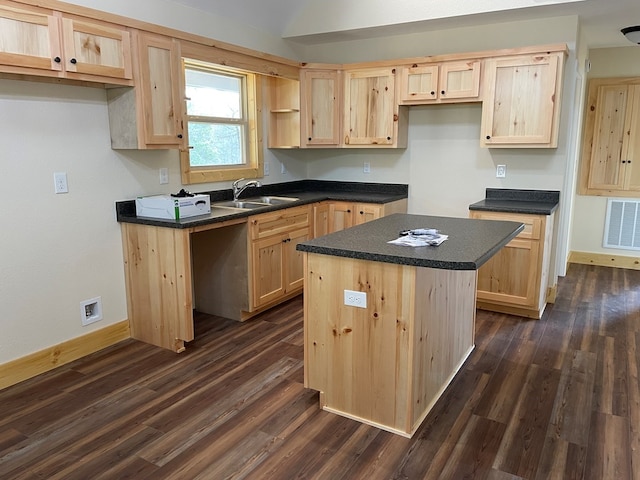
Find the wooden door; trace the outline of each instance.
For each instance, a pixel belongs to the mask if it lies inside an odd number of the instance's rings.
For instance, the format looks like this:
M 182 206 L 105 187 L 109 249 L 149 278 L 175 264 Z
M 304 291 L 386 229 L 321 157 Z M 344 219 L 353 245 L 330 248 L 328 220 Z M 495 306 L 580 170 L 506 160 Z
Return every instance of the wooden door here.
M 398 118 L 395 97 L 395 68 L 370 69 L 354 70 L 345 72 L 345 86 L 344 95 L 345 99 L 344 126 L 344 145 L 371 145 L 392 146 L 397 141 L 396 130 Z
M 329 213 L 330 208 L 329 203 L 324 202 L 314 206 L 314 212 L 313 237 L 316 238 L 327 234 L 331 232 L 330 226 Z
M 470 61 L 466 62 L 448 62 L 444 63 L 440 66 L 439 85 L 438 95 L 441 101 L 459 99 L 478 99 L 479 95 L 480 81 L 480 61 Z
M 168 37 L 144 34 L 140 34 L 138 48 L 140 75 L 138 88 L 142 99 L 144 140 L 147 145 L 180 145 L 182 141 L 182 98 L 185 96 L 180 94 L 182 82 L 180 78 L 182 74 L 181 69 L 179 45 L 177 41 Z
M 285 291 L 285 277 L 283 269 L 285 254 L 285 244 L 288 237 L 285 235 L 275 235 L 252 242 L 252 267 L 253 307 L 256 308 L 266 304 L 284 295 Z
M 516 238 L 504 247 L 478 270 L 477 291 L 478 300 L 491 301 L 510 304 L 522 307 L 537 308 L 539 288 L 539 241 Z
M 63 43 L 65 52 L 64 59 L 64 67 L 67 72 L 116 78 L 121 79 L 133 79 L 130 34 L 124 28 L 69 18 L 62 16 Z
M 552 147 L 557 145 L 557 139 L 552 134 L 556 129 L 557 115 L 556 102 L 560 100 L 556 94 L 556 87 L 559 57 L 555 55 L 525 55 L 503 59 L 493 59 L 487 62 L 481 130 L 483 146 L 529 146 Z
M 406 104 L 417 103 L 426 103 L 435 102 L 438 97 L 438 73 L 439 69 L 438 65 L 403 67 L 400 71 L 399 84 L 399 101 Z
M 25 6 L 18 8 L 7 6 L 0 6 L 0 65 L 32 69 L 62 71 L 62 52 L 60 44 L 59 24 L 58 19 L 53 16 L 53 12 Z M 2 68 L 6 71 L 10 70 Z
M 354 208 L 355 208 L 354 204 L 347 202 L 332 202 L 329 206 L 329 219 L 330 233 L 343 230 L 352 226 L 353 226 Z
M 284 243 L 284 259 L 285 281 L 285 292 L 290 293 L 303 287 L 304 277 L 304 257 L 303 252 L 297 251 L 296 247 L 298 243 L 305 241 L 309 239 L 309 229 L 305 228 L 290 233 Z
M 334 70 L 303 70 L 301 74 L 300 91 L 302 100 L 301 109 L 301 129 L 302 143 L 307 146 L 338 145 L 340 141 L 340 128 L 341 82 L 341 72 Z
M 366 204 L 356 204 L 354 211 L 354 223 L 357 225 L 365 223 L 369 221 L 377 219 L 382 217 L 383 213 L 383 206 L 378 204 Z

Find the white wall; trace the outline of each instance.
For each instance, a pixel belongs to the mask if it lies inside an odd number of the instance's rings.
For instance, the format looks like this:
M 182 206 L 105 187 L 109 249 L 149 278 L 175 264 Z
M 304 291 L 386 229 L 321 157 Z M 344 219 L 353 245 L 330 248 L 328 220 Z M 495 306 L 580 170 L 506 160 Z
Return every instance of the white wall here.
M 571 250 L 579 252 L 600 253 L 637 257 L 637 251 L 629 250 L 604 248 L 602 245 L 607 202 L 607 197 L 576 195 L 575 199 L 572 225 L 573 229 L 571 240 Z M 627 47 L 591 49 L 588 56 L 591 63 L 591 70 L 588 78 L 601 77 L 617 77 L 640 76 L 640 47 L 631 45 Z

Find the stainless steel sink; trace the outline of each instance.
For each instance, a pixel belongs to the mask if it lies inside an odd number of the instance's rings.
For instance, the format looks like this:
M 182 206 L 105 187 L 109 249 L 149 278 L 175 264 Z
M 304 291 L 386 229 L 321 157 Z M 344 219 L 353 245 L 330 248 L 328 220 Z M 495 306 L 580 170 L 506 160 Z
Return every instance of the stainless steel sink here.
M 262 202 L 243 200 L 233 201 L 235 200 L 228 200 L 230 201 L 217 202 L 211 206 L 213 207 L 217 207 L 233 209 L 238 209 L 245 210 L 250 209 L 263 208 L 269 205 L 269 204 Z
M 236 213 L 244 212 L 246 209 L 242 208 L 230 207 L 220 207 L 212 204 L 211 209 L 210 217 L 216 217 L 227 216 Z
M 269 205 L 279 205 L 288 203 L 293 202 L 300 199 L 292 197 L 268 196 L 262 196 L 260 197 L 256 197 L 248 198 L 247 201 L 261 203 Z

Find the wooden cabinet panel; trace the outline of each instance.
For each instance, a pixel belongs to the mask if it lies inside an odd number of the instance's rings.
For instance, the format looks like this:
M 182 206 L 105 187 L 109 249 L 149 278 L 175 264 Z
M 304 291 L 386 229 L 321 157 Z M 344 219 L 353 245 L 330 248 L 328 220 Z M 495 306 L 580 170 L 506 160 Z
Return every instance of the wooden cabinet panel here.
M 467 101 L 479 101 L 481 60 L 474 60 L 466 62 L 447 62 L 439 64 L 406 67 L 400 68 L 399 103 L 406 104 L 449 103 Z
M 314 238 L 322 236 L 327 234 L 331 232 L 330 225 L 330 212 L 329 214 L 330 206 L 330 202 L 322 202 L 314 205 L 313 210 L 313 223 L 314 227 L 313 232 L 313 236 Z
M 586 112 L 585 133 L 582 155 L 580 190 L 584 194 L 623 196 L 640 196 L 640 119 L 640 78 L 638 79 L 594 79 L 590 81 Z
M 312 209 L 311 205 L 306 205 L 253 216 L 249 218 L 249 239 L 251 243 L 249 265 L 252 289 L 250 310 L 255 310 L 276 302 L 303 289 L 303 274 L 302 255 L 294 249 L 298 243 L 310 238 L 311 223 L 310 218 Z
M 62 72 L 62 52 L 60 44 L 59 23 L 51 11 L 24 6 L 18 7 L 3 5 L 0 9 L 0 64 L 3 71 L 11 71 L 8 66 Z
M 554 215 L 538 215 L 498 212 L 470 211 L 470 217 L 480 219 L 514 221 L 525 224 L 525 228 L 519 235 L 478 269 L 477 294 L 477 308 L 514 314 L 534 318 L 540 318 L 546 305 L 553 222 Z
M 564 53 L 529 55 L 489 59 L 486 61 L 481 132 L 481 145 L 491 147 L 556 147 L 557 143 L 562 69 Z
M 269 120 L 268 148 L 300 148 L 300 81 L 277 77 L 268 77 L 266 80 L 266 102 L 268 106 Z
M 345 79 L 344 98 L 343 137 L 345 146 L 372 146 L 395 147 L 406 146 L 406 134 L 400 131 L 399 122 L 403 123 L 402 130 L 404 132 L 404 119 L 400 119 L 399 108 L 395 95 L 395 68 L 373 68 L 371 69 L 349 70 L 344 72 Z
M 9 4 L 0 6 L 0 71 L 26 75 L 55 77 L 74 80 L 105 83 L 130 85 L 133 77 L 132 69 L 130 33 L 123 27 L 94 20 L 68 16 L 59 12 L 23 5 Z
M 361 203 L 354 206 L 354 224 L 359 225 L 367 222 L 373 220 L 383 217 L 384 206 L 380 204 L 365 204 Z
M 321 146 L 337 146 L 340 142 L 340 125 L 342 98 L 342 76 L 339 70 L 302 70 L 300 78 L 301 106 L 301 131 L 302 143 L 304 147 Z
M 124 79 L 133 79 L 132 68 L 130 34 L 123 27 L 109 26 L 72 18 L 62 17 L 62 25 L 65 65 L 66 72 Z
M 331 202 L 329 206 L 329 221 L 330 233 L 342 230 L 353 226 L 354 222 L 354 215 L 353 213 L 355 208 L 354 204 L 347 202 Z

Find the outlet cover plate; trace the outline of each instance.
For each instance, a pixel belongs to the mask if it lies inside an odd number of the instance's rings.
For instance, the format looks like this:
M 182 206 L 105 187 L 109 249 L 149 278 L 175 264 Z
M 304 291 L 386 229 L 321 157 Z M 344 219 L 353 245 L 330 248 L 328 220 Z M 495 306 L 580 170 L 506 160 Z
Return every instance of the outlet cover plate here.
M 362 292 L 349 290 L 344 290 L 344 304 L 348 306 L 352 306 L 360 308 L 367 308 L 367 300 L 366 296 L 367 296 L 366 292 Z
M 506 176 L 506 165 L 497 165 L 496 170 L 496 178 L 505 178 Z

